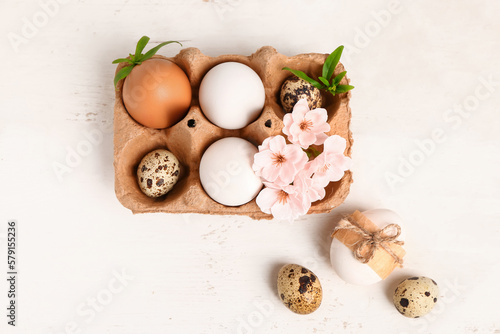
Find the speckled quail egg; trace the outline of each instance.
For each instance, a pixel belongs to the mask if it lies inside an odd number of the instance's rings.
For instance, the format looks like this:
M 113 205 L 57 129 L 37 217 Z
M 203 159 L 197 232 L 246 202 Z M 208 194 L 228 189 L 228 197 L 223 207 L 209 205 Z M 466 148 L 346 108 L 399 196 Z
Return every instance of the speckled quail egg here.
M 317 276 L 307 269 L 302 266 L 295 264 L 289 264 L 282 267 L 279 272 L 277 283 L 278 293 L 283 303 L 292 311 L 299 314 L 308 314 L 313 312 L 320 307 L 322 299 L 322 288 Z
M 164 149 L 157 149 L 147 154 L 141 161 L 137 169 L 137 176 L 139 185 L 142 192 L 148 196 L 153 198 L 162 196 L 168 193 L 172 189 L 179 179 L 180 167 L 179 161 L 175 155 L 169 151 Z
M 308 103 L 309 108 L 312 109 L 321 108 L 322 104 L 322 97 L 319 89 L 318 89 L 306 81 L 296 76 L 292 76 L 285 80 L 281 87 L 280 98 L 282 106 L 285 112 L 291 112 L 295 104 L 301 99 L 306 99 Z
M 413 318 L 417 318 L 430 312 L 438 301 L 439 289 L 435 281 L 426 277 L 421 276 L 419 277 L 411 277 L 406 279 L 399 284 L 395 291 L 393 298 L 394 305 L 401 314 L 407 317 Z

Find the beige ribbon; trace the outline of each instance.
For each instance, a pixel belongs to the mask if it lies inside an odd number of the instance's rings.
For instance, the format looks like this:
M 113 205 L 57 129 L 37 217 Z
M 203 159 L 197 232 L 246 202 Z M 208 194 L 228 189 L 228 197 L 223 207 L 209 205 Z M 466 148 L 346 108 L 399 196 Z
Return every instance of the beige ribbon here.
M 367 263 L 373 258 L 375 250 L 380 247 L 385 250 L 388 254 L 392 256 L 401 268 L 404 260 L 394 253 L 390 247 L 391 244 L 404 245 L 403 241 L 395 240 L 401 235 L 401 229 L 399 225 L 395 224 L 390 224 L 379 230 L 372 233 L 361 227 L 356 220 L 349 216 L 345 216 L 339 223 L 339 225 L 334 230 L 332 237 L 340 230 L 349 230 L 358 234 L 362 239 L 353 245 L 353 252 L 356 259 L 363 263 Z

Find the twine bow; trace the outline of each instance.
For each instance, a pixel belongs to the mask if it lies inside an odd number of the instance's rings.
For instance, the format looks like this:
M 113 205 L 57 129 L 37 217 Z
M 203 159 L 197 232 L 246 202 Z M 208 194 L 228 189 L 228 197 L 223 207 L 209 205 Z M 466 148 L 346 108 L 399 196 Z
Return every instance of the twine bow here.
M 345 216 L 340 222 L 333 232 L 332 237 L 340 230 L 349 230 L 358 234 L 362 239 L 353 245 L 353 252 L 356 259 L 363 263 L 369 262 L 373 257 L 376 249 L 380 247 L 393 257 L 395 261 L 401 267 L 403 263 L 402 258 L 395 254 L 390 247 L 391 244 L 404 245 L 403 241 L 395 240 L 401 235 L 401 229 L 399 225 L 395 224 L 390 224 L 379 230 L 372 233 L 361 227 L 357 221 L 349 216 Z

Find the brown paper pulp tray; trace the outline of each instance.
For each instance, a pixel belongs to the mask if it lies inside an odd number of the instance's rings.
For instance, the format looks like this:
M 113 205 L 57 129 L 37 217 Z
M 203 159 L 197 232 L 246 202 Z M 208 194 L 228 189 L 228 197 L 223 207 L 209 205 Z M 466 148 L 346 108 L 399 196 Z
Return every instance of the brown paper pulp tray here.
M 246 215 L 254 219 L 272 219 L 271 215 L 262 213 L 254 200 L 238 207 L 227 207 L 212 200 L 203 190 L 199 177 L 199 165 L 202 154 L 212 143 L 224 137 L 233 136 L 244 138 L 258 146 L 266 137 L 282 134 L 284 112 L 280 106 L 279 97 L 281 84 L 291 73 L 281 70 L 284 66 L 303 71 L 313 76 L 321 75 L 322 64 L 328 55 L 312 53 L 288 57 L 278 53 L 273 47 L 264 46 L 251 56 L 233 55 L 223 55 L 216 57 L 208 57 L 195 48 L 183 49 L 177 56 L 170 58 L 158 56 L 154 57 L 172 60 L 183 69 L 191 81 L 193 96 L 190 109 L 184 119 L 170 128 L 161 130 L 144 127 L 133 120 L 126 111 L 122 98 L 123 79 L 118 85 L 114 109 L 114 148 L 115 192 L 120 202 L 134 213 L 164 212 L 169 213 L 195 213 L 219 215 Z M 248 65 L 258 73 L 264 84 L 266 95 L 264 110 L 257 120 L 240 130 L 228 130 L 219 128 L 207 120 L 200 108 L 198 98 L 199 85 L 204 75 L 215 65 L 230 61 L 235 61 Z M 165 148 L 177 156 L 182 166 L 181 177 L 173 189 L 166 195 L 156 199 L 150 198 L 141 192 L 136 177 L 136 169 L 142 157 L 151 151 L 160 148 Z M 340 135 L 347 140 L 346 154 L 351 156 L 352 136 L 349 128 L 351 115 L 349 104 L 351 92 L 334 96 L 325 92 L 323 106 L 328 112 L 328 121 L 331 126 L 330 134 Z M 348 194 L 352 178 L 351 172 L 347 172 L 340 181 L 331 183 L 326 187 L 326 195 L 323 200 L 313 203 L 309 213 L 327 213 L 342 203 Z M 345 70 L 340 62 L 335 71 L 335 75 Z M 345 77 L 341 84 L 348 84 L 349 80 Z M 117 71 L 125 65 L 119 64 Z

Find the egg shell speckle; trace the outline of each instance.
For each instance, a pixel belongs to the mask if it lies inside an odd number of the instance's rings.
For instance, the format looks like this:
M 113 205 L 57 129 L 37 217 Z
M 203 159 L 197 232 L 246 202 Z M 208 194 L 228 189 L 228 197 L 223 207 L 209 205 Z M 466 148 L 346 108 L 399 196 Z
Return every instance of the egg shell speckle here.
M 421 276 L 419 277 L 411 277 L 406 279 L 399 284 L 395 291 L 393 298 L 394 305 L 401 314 L 407 317 L 413 318 L 417 318 L 426 314 L 432 310 L 438 300 L 439 290 L 437 283 L 433 280 L 426 277 Z
M 137 177 L 140 188 L 148 197 L 159 197 L 164 195 L 170 191 L 178 181 L 180 172 L 180 165 L 178 160 L 172 152 L 162 149 L 158 149 L 147 154 L 141 161 L 137 169 Z
M 282 267 L 279 271 L 277 285 L 279 297 L 285 305 L 292 311 L 299 314 L 308 314 L 313 312 L 321 306 L 322 296 L 322 287 L 316 275 L 306 268 L 302 266 L 294 264 L 289 264 Z
M 293 106 L 301 99 L 306 99 L 308 103 L 309 108 L 311 109 L 321 108 L 323 100 L 320 90 L 313 86 L 311 84 L 304 80 L 293 75 L 283 82 L 280 93 L 280 98 L 282 106 L 285 112 L 290 112 L 293 110 Z

